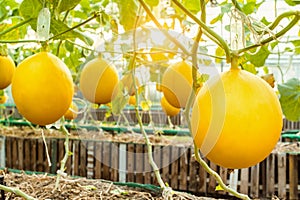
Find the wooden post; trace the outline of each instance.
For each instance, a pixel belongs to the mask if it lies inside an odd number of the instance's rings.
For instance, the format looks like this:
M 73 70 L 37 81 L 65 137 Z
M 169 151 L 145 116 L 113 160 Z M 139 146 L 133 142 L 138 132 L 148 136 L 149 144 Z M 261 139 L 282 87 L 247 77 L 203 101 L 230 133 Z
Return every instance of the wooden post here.
M 180 179 L 179 184 L 179 190 L 187 191 L 187 182 L 188 166 L 187 152 L 187 148 L 183 147 L 184 148 L 180 148 L 180 155 L 181 155 L 179 163 L 180 163 L 179 170 L 179 175 Z
M 161 146 L 155 145 L 153 147 L 153 157 L 154 161 L 156 164 L 161 174 L 162 162 L 162 157 Z M 154 174 L 153 176 L 153 184 L 155 185 L 159 185 L 155 176 Z
M 6 167 L 11 168 L 12 168 L 12 156 L 11 141 L 11 137 L 6 137 L 5 146 L 6 153 L 5 151 L 6 157 L 6 162 L 5 160 L 6 164 Z
M 95 142 L 95 162 L 94 175 L 96 179 L 98 179 L 102 178 L 102 172 L 101 174 L 102 170 L 102 144 L 104 144 L 100 141 L 96 141 L 98 142 Z
M 178 186 L 178 174 L 179 170 L 178 165 L 179 167 L 178 163 L 179 161 L 178 157 L 179 159 L 179 147 L 175 146 L 172 146 L 171 155 L 171 174 L 170 185 L 174 190 L 178 190 L 179 189 Z
M 44 145 L 42 138 L 40 138 L 36 141 L 39 143 L 37 144 L 38 146 L 37 164 L 37 171 L 42 172 L 44 171 L 44 163 L 45 165 L 44 152 L 45 148 Z
M 234 171 L 230 173 L 229 182 L 230 187 L 235 190 L 237 190 L 238 182 L 238 175 L 239 171 L 238 169 L 234 169 Z
M 89 141 L 86 143 L 87 147 L 86 145 L 87 155 L 87 166 L 86 164 L 87 172 L 87 178 L 93 178 L 94 176 L 94 154 L 95 156 L 94 147 L 94 142 L 90 141 Z M 69 158 L 68 160 L 70 160 Z
M 213 176 L 209 175 L 208 189 L 208 193 L 210 194 L 214 194 L 215 193 L 215 189 L 217 185 L 215 178 Z M 215 171 L 217 170 L 217 165 L 215 163 L 211 162 L 210 163 L 210 168 Z
M 272 153 L 271 153 L 266 160 L 266 178 L 265 176 L 266 184 L 266 197 L 270 198 L 274 195 L 275 177 L 275 155 Z
M 24 140 L 24 153 L 25 151 L 24 159 L 24 170 L 30 170 L 31 167 L 30 162 L 31 158 L 30 157 L 30 150 L 31 146 L 30 145 L 30 140 L 32 139 L 27 139 L 29 138 L 25 139 Z
M 249 182 L 249 177 L 248 179 L 249 172 L 249 168 L 243 168 L 242 170 L 241 168 L 241 173 L 240 188 L 240 192 L 244 194 L 248 194 Z
M 222 179 L 225 185 L 226 183 L 226 186 L 228 181 L 227 178 L 227 173 L 228 173 L 226 168 L 222 167 L 220 167 L 220 171 L 219 172 L 220 176 Z M 227 193 L 224 191 L 219 191 L 217 192 L 224 195 Z
M 13 137 L 15 138 L 12 138 L 12 166 L 10 167 L 17 169 L 19 169 L 18 162 L 18 153 L 17 142 L 17 138 Z
M 136 181 L 134 179 L 134 155 L 135 157 L 134 152 L 135 148 L 134 144 L 128 144 L 127 147 L 128 148 L 127 151 L 127 182 L 132 182 Z
M 58 156 L 57 149 L 57 139 L 52 139 L 51 142 L 52 143 L 51 146 L 51 157 L 52 165 L 50 171 L 53 174 L 55 174 L 58 168 L 57 169 L 58 163 L 57 154 Z
M 103 153 L 102 162 L 103 166 L 102 164 L 103 171 L 102 178 L 107 180 L 111 180 L 111 176 L 110 172 L 111 162 L 110 156 L 111 152 L 111 142 L 104 142 L 103 145 Z
M 286 162 L 286 153 L 279 153 L 277 154 L 278 158 L 278 197 L 281 199 L 286 199 L 286 167 L 287 167 Z
M 292 200 L 298 199 L 298 159 L 297 154 L 289 154 L 289 188 L 289 199 L 294 199 Z
M 162 179 L 164 182 L 169 184 L 170 185 L 169 175 L 170 173 L 169 169 L 170 161 L 170 157 L 171 151 L 170 146 L 164 146 L 162 149 Z
M 201 166 L 199 168 L 199 192 L 205 194 L 206 196 L 207 192 L 207 180 L 208 174 L 205 169 Z M 208 161 L 205 157 L 204 159 L 207 164 Z
M 112 143 L 111 146 L 111 170 L 112 168 L 111 173 L 111 180 L 113 181 L 117 181 L 119 180 L 118 176 L 119 166 L 119 143 Z
M 72 175 L 75 176 L 79 176 L 79 156 L 80 158 L 79 153 L 80 153 L 79 150 L 79 142 L 81 141 L 77 140 L 74 140 L 73 145 L 73 156 L 72 154 L 73 166 Z
M 135 174 L 136 177 L 135 182 L 140 183 L 144 183 L 143 171 L 144 163 L 143 148 L 143 144 L 136 144 L 135 161 L 135 167 L 136 165 L 135 169 L 136 173 Z
M 127 145 L 123 143 L 122 142 L 119 146 L 119 182 L 126 182 L 126 168 L 127 164 L 126 155 L 126 149 Z
M 190 149 L 189 167 L 189 178 L 188 191 L 195 192 L 197 191 L 198 187 L 199 180 L 198 182 L 197 178 L 198 180 L 198 173 L 197 173 L 199 170 L 199 164 L 195 159 L 194 152 L 194 148 L 190 148 L 189 151 Z
M 148 148 L 147 145 L 143 145 L 144 147 L 144 183 L 147 184 L 152 184 L 151 175 L 153 171 L 151 166 L 149 162 L 148 152 Z
M 6 167 L 5 164 L 6 159 L 5 148 L 6 143 L 5 142 L 6 137 L 4 136 L 0 136 L 0 167 L 2 168 Z
M 259 196 L 259 164 L 256 165 L 251 167 L 251 177 L 250 196 L 253 198 L 258 198 Z

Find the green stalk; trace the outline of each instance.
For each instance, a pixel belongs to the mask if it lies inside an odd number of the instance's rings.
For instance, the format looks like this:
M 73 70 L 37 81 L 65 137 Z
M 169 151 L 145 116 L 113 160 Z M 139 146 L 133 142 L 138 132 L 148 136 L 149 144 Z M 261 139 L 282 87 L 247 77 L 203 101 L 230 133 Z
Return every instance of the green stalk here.
M 214 171 L 210 169 L 210 168 L 207 164 L 200 156 L 197 148 L 195 142 L 194 145 L 195 158 L 208 173 L 215 178 L 218 183 L 223 190 L 233 195 L 238 198 L 245 200 L 250 200 L 250 199 L 247 195 L 239 193 L 225 184 L 224 183 L 222 179 L 217 172 Z
M 3 43 L 40 43 L 40 41 L 36 40 L 0 40 L 0 44 Z
M 223 38 L 207 26 L 203 21 L 199 19 L 187 9 L 177 0 L 172 0 L 184 13 L 192 19 L 205 30 L 203 31 L 208 37 L 211 36 L 217 40 L 220 45 L 224 50 L 226 55 L 226 59 L 227 63 L 230 63 L 231 61 L 231 53 L 229 47 Z
M 236 0 L 232 0 L 232 3 L 236 9 L 242 12 L 243 12 L 242 9 Z
M 95 12 L 92 17 L 91 17 L 84 21 L 72 27 L 67 30 L 61 32 L 56 35 L 49 38 L 48 41 L 49 41 L 58 37 L 77 28 L 83 25 L 96 18 L 100 16 L 100 13 L 99 12 Z
M 9 32 L 14 30 L 15 29 L 20 27 L 28 23 L 33 19 L 31 18 L 29 18 L 25 20 L 20 22 L 17 24 L 16 24 L 13 26 L 9 28 L 4 30 L 1 32 L 0 33 L 0 37 L 5 34 Z
M 56 181 L 55 185 L 55 188 L 52 190 L 55 191 L 58 189 L 61 177 L 65 170 L 65 165 L 70 155 L 69 146 L 69 133 L 64 124 L 64 120 L 62 117 L 61 126 L 62 132 L 64 133 L 65 137 L 64 148 L 65 146 L 65 153 L 63 159 L 61 160 L 59 172 L 58 171 Z
M 287 17 L 296 16 L 298 15 L 299 17 L 299 11 L 289 11 L 285 12 L 281 14 L 270 24 L 268 26 L 269 29 L 272 30 L 279 24 L 281 20 Z
M 148 160 L 154 172 L 156 178 L 160 186 L 163 190 L 163 192 L 169 191 L 165 189 L 169 189 L 165 184 L 161 177 L 159 169 L 155 162 L 153 158 L 152 151 L 152 145 L 146 132 L 144 128 L 140 114 L 138 104 L 139 106 L 139 100 L 138 93 L 136 90 L 135 97 L 136 95 L 136 100 L 135 111 L 137 120 L 142 134 L 144 138 L 145 142 L 147 146 Z M 139 19 L 140 19 L 138 14 L 135 21 L 135 28 L 133 32 L 133 56 L 129 64 L 130 64 L 129 68 L 133 70 L 135 70 L 135 66 L 136 54 L 136 29 Z M 136 85 L 135 79 L 133 76 L 133 84 L 135 88 L 137 88 Z M 137 13 L 140 13 L 141 9 L 141 7 L 139 7 L 139 12 Z M 134 72 L 133 75 L 134 77 Z
M 237 53 L 239 54 L 250 50 L 257 47 L 261 46 L 270 42 L 275 39 L 280 37 L 290 30 L 290 29 L 296 25 L 299 20 L 300 16 L 299 13 L 297 16 L 296 14 L 292 21 L 290 21 L 290 23 L 284 28 L 273 36 L 271 36 L 265 39 L 258 44 L 255 44 L 239 50 L 238 51 Z
M 7 192 L 10 192 L 22 197 L 27 200 L 37 200 L 37 199 L 25 193 L 17 188 L 10 187 L 3 185 L 0 184 L 0 190 L 3 190 Z M 4 197 L 3 198 L 4 200 Z

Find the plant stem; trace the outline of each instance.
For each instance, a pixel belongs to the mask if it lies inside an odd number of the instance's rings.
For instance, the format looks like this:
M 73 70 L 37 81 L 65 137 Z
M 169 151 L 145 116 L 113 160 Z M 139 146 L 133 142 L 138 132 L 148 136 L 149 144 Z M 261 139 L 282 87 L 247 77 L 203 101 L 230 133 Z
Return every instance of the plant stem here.
M 267 38 L 263 40 L 258 44 L 255 44 L 242 49 L 238 50 L 238 54 L 245 52 L 257 47 L 261 46 L 270 42 L 273 40 L 274 40 L 282 36 L 283 35 L 293 27 L 295 26 L 293 25 L 296 25 L 299 20 L 300 16 L 299 13 L 297 16 L 296 14 L 292 21 L 280 31 L 274 35 Z
M 64 119 L 62 119 L 61 127 L 63 134 L 64 132 L 65 138 L 64 146 L 65 148 L 65 153 L 63 159 L 61 161 L 60 169 L 58 170 L 57 175 L 55 186 L 54 190 L 53 191 L 57 190 L 59 186 L 60 179 L 63 174 L 65 170 L 65 165 L 67 161 L 70 154 L 69 147 L 69 133 L 64 124 Z
M 158 21 L 152 13 L 150 9 L 148 7 L 143 0 L 138 0 L 141 5 L 146 12 L 147 14 L 155 24 L 162 33 L 171 41 L 183 51 L 183 53 L 187 55 L 187 56 L 191 55 L 188 53 L 190 53 L 178 40 L 171 36 L 168 32 L 168 30 L 165 30 Z
M 25 193 L 17 188 L 10 187 L 0 184 L 0 190 L 3 190 L 7 192 L 10 192 L 22 197 L 27 200 L 37 200 L 37 199 Z M 4 197 L 3 198 L 4 200 Z
M 0 44 L 3 43 L 39 43 L 42 41 L 34 40 L 0 40 Z
M 160 186 L 163 190 L 163 191 L 167 188 L 162 179 L 160 173 L 159 169 L 154 161 L 152 153 L 152 145 L 144 128 L 143 124 L 139 111 L 139 106 L 138 108 L 139 102 L 138 92 L 137 91 L 135 92 L 136 100 L 135 111 L 137 120 L 140 127 L 141 132 L 145 140 L 145 142 L 147 146 L 147 150 L 149 163 L 153 169 L 155 176 Z M 134 77 L 135 64 L 136 56 L 136 29 L 139 19 L 140 19 L 138 14 L 135 21 L 135 27 L 133 33 L 133 56 L 129 64 L 129 69 L 132 69 L 133 71 L 132 76 L 133 74 L 133 82 L 134 88 L 138 88 L 136 86 L 136 81 Z M 139 14 L 141 10 L 140 8 L 142 7 L 139 7 L 139 12 L 138 10 Z
M 281 14 L 270 24 L 268 26 L 269 29 L 272 30 L 278 25 L 283 18 L 289 17 L 294 15 L 295 16 L 299 15 L 299 11 L 289 11 L 285 12 Z
M 1 32 L 0 33 L 0 37 L 5 34 L 9 32 L 14 30 L 15 29 L 20 27 L 28 23 L 33 19 L 31 18 L 29 18 L 27 19 L 23 21 L 22 21 L 19 23 L 6 29 Z
M 236 0 L 232 0 L 232 3 L 236 9 L 242 12 L 243 12 L 242 9 Z
M 203 33 L 210 37 L 210 36 L 218 41 L 218 45 L 224 49 L 226 55 L 226 59 L 227 63 L 230 63 L 231 61 L 231 54 L 229 46 L 227 44 L 223 38 L 207 26 L 203 21 L 199 19 L 187 9 L 177 0 L 172 0 L 184 13 L 192 19 L 199 25 L 200 25 L 203 30 L 204 30 Z
M 54 36 L 49 38 L 48 41 L 49 41 L 58 37 L 77 28 L 83 25 L 96 18 L 101 15 L 100 14 L 99 12 L 95 12 L 92 17 L 91 17 L 84 21 L 66 30 L 61 32 Z
M 246 200 L 250 200 L 250 199 L 247 195 L 239 193 L 233 189 L 226 185 L 224 183 L 222 179 L 217 172 L 213 171 L 207 164 L 200 156 L 198 150 L 198 149 L 195 143 L 194 144 L 194 148 L 195 158 L 200 164 L 208 173 L 214 177 L 223 190 L 233 195 L 238 198 Z

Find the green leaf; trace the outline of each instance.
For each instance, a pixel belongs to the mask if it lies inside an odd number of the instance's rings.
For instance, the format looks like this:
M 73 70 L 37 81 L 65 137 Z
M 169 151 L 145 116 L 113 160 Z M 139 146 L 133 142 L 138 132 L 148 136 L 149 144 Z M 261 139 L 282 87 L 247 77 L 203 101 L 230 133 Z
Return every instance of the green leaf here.
M 123 91 L 123 84 L 118 84 L 118 89 L 115 91 L 117 91 L 111 103 L 112 107 L 112 113 L 116 115 L 122 114 L 121 113 L 121 112 L 124 108 L 128 102 L 129 96 L 124 96 Z
M 270 24 L 272 22 L 270 22 L 265 18 L 267 17 L 263 17 L 261 20 L 262 23 L 266 25 L 266 26 Z
M 295 53 L 296 54 L 300 54 L 300 40 L 293 40 L 295 41 L 291 41 L 295 48 L 294 54 Z
M 75 39 L 77 38 L 81 40 L 86 43 L 86 44 L 91 46 L 93 44 L 93 40 L 79 31 L 75 30 L 74 30 L 67 32 L 58 37 L 60 39 Z M 53 18 L 51 20 L 51 27 L 50 25 L 51 32 L 54 36 L 62 32 L 70 29 L 66 24 L 60 21 Z
M 255 54 L 246 53 L 245 55 L 248 60 L 253 64 L 256 66 L 254 67 L 260 67 L 264 65 L 266 60 L 268 57 L 270 53 L 270 51 L 268 49 L 268 45 L 265 45 L 261 47 L 260 48 Z
M 136 0 L 116 0 L 116 1 L 118 5 L 120 17 L 119 16 L 120 21 L 120 24 L 123 25 L 123 26 L 126 31 L 134 28 L 134 26 L 136 19 L 137 14 L 138 4 Z
M 182 3 L 185 8 L 196 14 L 197 13 L 201 10 L 200 5 L 200 1 L 198 0 L 183 0 Z
M 214 24 L 217 23 L 217 22 L 222 20 L 224 14 L 220 13 L 222 14 L 220 14 L 216 17 L 211 20 L 210 23 L 210 24 Z
M 60 0 L 60 4 L 59 4 L 57 9 L 58 13 L 59 13 L 69 10 L 73 9 L 75 6 L 79 4 L 81 0 L 71 0 L 73 1 L 67 0 Z
M 270 46 L 272 50 L 277 46 L 279 42 L 277 40 L 272 42 L 271 41 Z
M 0 22 L 4 20 L 7 16 L 8 12 L 8 10 L 6 9 L 4 4 L 0 4 Z
M 300 121 L 300 80 L 296 78 L 292 78 L 285 83 L 281 84 L 278 85 L 278 89 L 280 94 L 280 102 L 283 112 L 283 113 L 288 120 L 293 121 Z
M 255 67 L 252 63 L 246 63 L 242 65 L 243 69 L 254 74 L 257 74 L 257 71 Z
M 25 19 L 32 18 L 37 18 L 38 15 L 40 11 L 43 7 L 41 1 L 37 0 L 24 0 L 20 5 L 19 11 L 21 16 L 25 18 Z
M 296 1 L 290 0 L 285 0 L 286 3 L 290 6 L 296 6 L 297 5 Z
M 158 5 L 159 4 L 159 0 L 145 0 L 145 1 L 150 7 L 154 7 Z
M 219 185 L 217 185 L 215 189 L 215 191 L 223 191 L 224 189 Z

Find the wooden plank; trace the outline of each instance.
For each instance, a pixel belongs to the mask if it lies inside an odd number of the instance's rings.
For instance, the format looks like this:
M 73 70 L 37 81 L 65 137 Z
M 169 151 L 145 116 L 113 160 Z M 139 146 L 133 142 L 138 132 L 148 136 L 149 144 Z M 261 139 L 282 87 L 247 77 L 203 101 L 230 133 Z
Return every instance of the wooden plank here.
M 46 143 L 48 151 L 48 152 L 46 151 L 46 149 L 43 151 L 45 152 L 44 159 L 45 160 L 44 163 L 44 172 L 50 173 L 51 170 L 50 167 L 47 156 L 46 154 L 49 153 L 48 154 L 51 164 L 52 166 L 51 153 L 51 139 L 47 138 L 49 139 L 46 139 Z M 45 145 L 44 143 L 44 149 L 45 147 Z
M 136 181 L 134 179 L 134 168 L 135 170 L 134 166 L 135 162 L 134 164 L 134 156 L 135 158 L 134 152 L 135 148 L 134 144 L 128 144 L 127 147 L 127 174 L 128 172 L 127 177 L 127 182 L 132 182 Z
M 168 183 L 170 186 L 170 181 L 169 176 L 170 172 L 169 168 L 170 162 L 170 155 L 171 151 L 170 146 L 164 146 L 162 149 L 162 171 L 161 176 L 162 174 L 162 181 L 163 179 L 164 183 Z
M 211 194 L 215 193 L 215 189 L 217 185 L 215 178 L 213 176 L 209 175 L 208 178 L 209 176 L 208 187 L 208 193 Z M 211 162 L 210 163 L 210 168 L 215 171 L 217 170 L 217 165 L 215 163 Z
M 289 199 L 298 199 L 298 161 L 297 154 L 289 154 Z
M 266 159 L 259 163 L 259 170 L 260 168 L 259 172 L 260 176 L 259 174 L 260 184 L 260 194 L 258 195 L 265 197 L 267 196 L 267 183 L 268 181 L 266 177 L 267 177 L 267 159 L 269 158 L 266 158 Z
M 229 181 L 230 188 L 232 188 L 232 189 L 237 191 L 238 185 L 238 177 L 239 171 L 238 169 L 234 169 L 230 174 Z
M 207 180 L 208 174 L 205 169 L 201 166 L 199 168 L 199 192 L 206 195 L 207 193 Z M 204 159 L 204 160 L 207 164 L 208 160 L 205 158 Z
M 80 154 L 79 171 L 79 175 L 85 177 L 87 176 L 87 142 L 81 140 L 80 145 Z
M 95 143 L 95 162 L 94 175 L 96 179 L 98 179 L 102 178 L 102 161 L 101 163 L 102 157 L 102 142 L 98 141 L 96 142 Z
M 144 183 L 143 171 L 144 171 L 143 167 L 144 165 L 143 146 L 143 144 L 136 144 L 135 147 L 136 145 L 135 160 L 135 167 L 136 165 L 135 169 L 136 173 L 135 175 L 136 177 L 135 182 L 140 183 Z
M 17 142 L 17 138 L 12 138 L 12 165 L 11 167 L 15 169 L 20 169 L 18 163 L 18 153 Z
M 72 174 L 74 176 L 79 176 L 79 157 L 80 159 L 79 152 L 79 142 L 81 141 L 77 140 L 74 140 L 73 145 L 73 152 L 72 159 L 73 163 Z
M 44 160 L 45 162 L 44 155 L 44 144 L 42 139 L 40 137 L 37 141 L 38 150 L 37 159 L 37 171 L 42 172 L 44 171 Z
M 249 168 L 243 168 L 242 170 L 241 168 L 241 173 L 240 188 L 240 192 L 244 194 L 248 194 L 249 186 Z
M 73 157 L 69 156 L 67 161 L 65 165 L 66 167 L 66 168 L 65 172 L 69 175 L 73 174 L 72 173 L 72 158 Z M 68 147 L 69 145 L 69 150 L 71 153 L 72 155 L 73 151 L 72 153 L 73 149 L 73 140 L 69 140 L 69 144 Z
M 180 148 L 180 153 L 181 155 L 179 159 L 180 159 L 179 164 L 179 178 L 180 176 L 179 185 L 179 190 L 183 190 L 186 191 L 187 189 L 187 183 L 188 167 L 188 159 L 187 150 L 184 146 L 183 148 Z
M 227 186 L 228 179 L 227 181 L 227 176 L 228 174 L 227 169 L 223 167 L 219 167 L 219 174 L 225 185 L 226 184 Z M 225 195 L 227 193 L 224 191 L 219 191 L 216 193 Z
M 149 162 L 148 152 L 148 148 L 147 145 L 143 145 L 144 147 L 144 183 L 147 184 L 152 184 L 151 177 L 152 172 L 152 168 Z
M 156 164 L 161 174 L 162 162 L 162 155 L 161 146 L 157 145 L 156 144 L 153 148 L 153 157 L 154 161 Z M 154 173 L 153 177 L 153 181 L 152 181 L 154 185 L 159 185 L 157 180 Z
M 198 187 L 198 185 L 199 181 L 197 181 L 198 177 L 198 173 L 197 173 L 199 170 L 199 164 L 195 159 L 194 153 L 194 149 L 193 148 L 189 148 L 189 154 L 190 154 L 188 163 L 190 163 L 189 168 L 189 176 L 188 191 L 195 192 L 197 191 Z
M 38 150 L 37 146 L 38 147 L 37 143 L 38 139 L 31 139 L 31 158 L 30 162 L 31 166 L 30 170 L 35 171 L 37 170 L 37 154 Z
M 126 182 L 126 176 L 127 172 L 126 174 L 127 161 L 126 157 L 127 153 L 126 152 L 127 144 L 121 143 L 120 142 L 119 149 L 119 182 L 124 182 L 122 183 Z
M 251 167 L 251 181 L 250 192 L 250 196 L 253 198 L 258 198 L 259 196 L 259 164 L 256 165 Z
M 102 161 L 103 165 L 102 168 L 103 166 L 103 171 L 102 178 L 107 180 L 111 180 L 110 167 L 111 169 L 111 142 L 104 142 L 103 145 L 103 154 Z
M 85 147 L 87 152 L 86 151 L 87 156 L 86 160 L 87 164 L 86 162 L 86 168 L 87 172 L 85 173 L 87 174 L 86 177 L 90 179 L 90 178 L 94 178 L 94 142 L 90 141 L 87 141 L 86 145 L 88 146 Z
M 287 195 L 286 194 L 286 185 L 287 187 L 286 180 L 286 176 L 287 176 L 286 172 L 287 164 L 286 162 L 287 158 L 287 154 L 283 153 L 279 153 L 278 155 L 277 153 L 278 159 L 278 178 L 278 198 L 281 199 L 286 199 Z
M 51 159 L 52 165 L 50 171 L 53 174 L 55 174 L 57 170 L 58 162 L 59 162 L 57 156 L 58 155 L 57 150 L 57 139 L 51 139 Z
M 11 137 L 6 137 L 5 145 L 6 157 L 5 161 L 6 163 L 6 167 L 11 168 L 12 168 L 12 156 L 11 141 Z
M 266 184 L 266 197 L 270 198 L 274 195 L 275 189 L 274 191 L 275 181 L 275 155 L 272 153 L 267 157 L 266 162 L 266 178 L 265 176 Z
M 61 160 L 63 159 L 65 153 L 64 142 L 66 140 L 62 139 L 58 139 L 57 142 L 57 159 L 58 157 L 57 164 L 57 170 L 60 169 Z
M 179 147 L 175 146 L 172 146 L 171 157 L 171 174 L 170 187 L 171 185 L 172 189 L 176 190 L 180 189 L 178 187 L 178 180 L 179 164 Z
M 6 166 L 5 161 L 6 163 L 6 154 L 5 150 L 6 148 L 5 144 L 6 146 L 5 142 L 6 138 L 5 136 L 0 136 L 0 167 L 5 168 Z
M 119 143 L 112 143 L 111 148 L 111 170 L 112 168 L 111 173 L 111 180 L 114 181 L 118 181 L 119 179 L 118 175 L 119 171 L 119 161 L 118 163 L 119 159 L 118 160 L 119 156 Z

